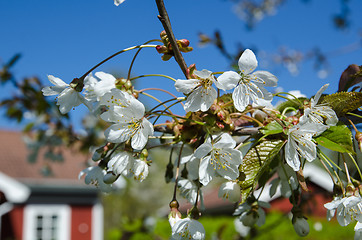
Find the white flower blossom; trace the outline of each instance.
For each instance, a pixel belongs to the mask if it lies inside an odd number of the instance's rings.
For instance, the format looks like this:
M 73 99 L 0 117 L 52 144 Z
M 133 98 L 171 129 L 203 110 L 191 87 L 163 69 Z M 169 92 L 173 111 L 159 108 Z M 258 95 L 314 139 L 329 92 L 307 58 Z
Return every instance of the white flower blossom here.
M 304 124 L 298 124 L 289 129 L 288 134 L 288 140 L 285 147 L 285 157 L 286 161 L 290 167 L 292 167 L 294 171 L 298 171 L 300 167 L 300 161 L 299 156 L 303 157 L 310 162 L 316 158 L 316 144 L 312 141 L 312 137 L 317 133 L 324 132 L 327 128 L 327 126 L 319 124 L 311 123 L 306 123 Z
M 70 86 L 70 85 L 65 83 L 64 81 L 59 78 L 55 77 L 51 75 L 47 75 L 49 80 L 55 86 L 48 86 L 43 88 L 42 91 L 44 96 L 48 96 L 57 95 L 57 104 L 61 113 L 64 114 L 68 113 L 71 109 L 78 106 L 82 103 L 84 103 L 88 108 L 90 107 L 87 102 L 81 94 Z
M 90 101 L 92 102 L 96 101 L 100 101 L 103 95 L 115 88 L 116 78 L 112 75 L 107 73 L 101 72 L 95 72 L 95 77 L 91 74 L 88 75 L 84 80 L 85 98 Z
M 112 190 L 111 185 L 107 184 L 103 181 L 104 176 L 106 175 L 106 171 L 98 166 L 93 166 L 85 169 L 80 172 L 78 178 L 80 179 L 83 175 L 87 175 L 85 177 L 85 182 L 87 185 L 92 184 L 101 189 L 101 191 L 105 192 L 109 192 Z
M 239 220 L 244 224 L 242 225 L 251 227 L 255 224 L 260 227 L 261 226 L 265 223 L 265 213 L 263 209 L 264 208 L 270 208 L 270 204 L 266 202 L 260 201 L 256 201 L 251 205 L 247 202 L 245 202 L 238 207 L 233 214 L 234 215 L 240 215 Z
M 134 162 L 132 169 L 130 171 L 133 175 L 135 180 L 137 180 L 141 182 L 148 176 L 149 172 L 148 166 L 146 162 L 142 160 L 136 159 Z
M 127 152 L 119 152 L 112 156 L 107 166 L 109 171 L 112 171 L 114 174 L 119 175 L 124 174 L 122 175 L 127 175 L 128 170 L 131 169 L 134 163 L 134 159 L 131 153 Z
M 238 183 L 231 181 L 229 181 L 222 184 L 219 189 L 218 196 L 219 198 L 223 198 L 228 200 L 232 202 L 238 202 L 240 199 L 241 193 L 240 186 Z
M 178 179 L 178 184 L 180 191 L 181 195 L 188 200 L 191 204 L 195 204 L 196 198 L 199 190 L 200 193 L 199 198 L 202 204 L 200 205 L 203 205 L 203 195 L 201 191 L 198 187 L 194 182 L 187 179 L 180 179 L 179 181 Z
M 336 216 L 339 224 L 342 226 L 347 226 L 353 219 L 359 222 L 362 222 L 362 198 L 359 196 L 349 196 L 351 197 L 337 198 L 335 199 L 331 202 L 324 204 L 324 207 L 328 209 L 327 217 L 329 221 L 333 216 L 334 216 L 336 211 Z
M 203 111 L 207 111 L 213 103 L 217 96 L 217 91 L 211 86 L 216 81 L 211 71 L 205 70 L 200 71 L 195 70 L 194 73 L 199 79 L 192 79 L 182 80 L 178 79 L 175 84 L 175 87 L 177 91 L 182 93 L 187 94 L 186 101 L 184 105 L 184 110 L 187 112 L 192 111 L 190 112 L 195 112 L 200 110 Z
M 183 240 L 187 239 L 192 240 L 201 240 L 205 239 L 205 230 L 202 224 L 198 221 L 187 217 L 188 218 L 181 219 L 176 222 L 172 228 L 172 235 L 171 239 L 174 240 Z
M 239 68 L 241 72 L 240 74 L 233 71 L 228 71 L 219 76 L 216 83 L 217 87 L 224 90 L 229 90 L 235 88 L 233 92 L 232 96 L 236 109 L 240 111 L 244 111 L 246 107 L 250 102 L 250 99 L 255 103 L 264 107 L 267 102 L 271 102 L 273 97 L 271 93 L 267 91 L 264 87 L 267 86 L 276 87 L 278 79 L 272 74 L 266 71 L 257 71 L 253 73 L 258 64 L 255 54 L 250 50 L 246 49 L 241 56 L 238 62 Z
M 117 89 L 113 89 L 110 93 L 105 94 L 103 102 L 109 104 L 109 110 L 101 115 L 102 119 L 108 122 L 113 122 L 114 124 L 109 127 L 105 132 L 106 139 L 110 142 L 116 143 L 120 143 L 125 142 L 131 139 L 131 144 L 132 148 L 138 150 L 142 150 L 146 144 L 150 135 L 153 135 L 154 130 L 152 125 L 144 116 L 145 112 L 145 108 L 143 104 L 139 101 L 128 94 L 124 93 Z
M 238 168 L 242 161 L 242 153 L 238 150 L 234 149 L 236 143 L 231 136 L 227 133 L 223 133 L 219 136 L 215 135 L 212 136 L 212 142 L 209 137 L 206 142 L 199 146 L 196 150 L 194 154 L 195 157 L 201 159 L 199 170 L 199 175 L 200 181 L 204 186 L 208 184 L 216 174 L 229 180 L 235 180 L 239 176 L 239 172 Z
M 329 85 L 330 84 L 325 84 L 317 93 L 311 100 L 311 104 L 310 108 L 306 108 L 304 111 L 304 115 L 300 118 L 300 123 L 310 122 L 318 124 L 325 124 L 329 126 L 334 126 L 338 123 L 338 118 L 336 114 L 333 109 L 329 106 L 325 104 L 317 104 L 322 94 L 326 89 Z
M 114 0 L 114 4 L 117 6 L 118 6 L 124 2 L 126 0 Z

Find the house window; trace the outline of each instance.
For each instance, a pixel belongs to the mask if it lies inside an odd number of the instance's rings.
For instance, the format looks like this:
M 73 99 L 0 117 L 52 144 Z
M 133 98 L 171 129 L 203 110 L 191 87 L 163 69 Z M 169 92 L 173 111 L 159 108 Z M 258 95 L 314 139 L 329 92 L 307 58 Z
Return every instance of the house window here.
M 39 205 L 33 204 L 25 206 L 24 215 L 24 231 L 23 240 L 70 240 L 70 207 L 66 205 Z

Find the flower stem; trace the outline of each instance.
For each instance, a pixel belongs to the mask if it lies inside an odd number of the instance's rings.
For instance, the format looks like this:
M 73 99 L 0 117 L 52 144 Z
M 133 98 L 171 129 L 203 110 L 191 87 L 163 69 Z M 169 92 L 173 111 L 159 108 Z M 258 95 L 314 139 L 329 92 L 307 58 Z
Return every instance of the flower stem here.
M 153 99 L 160 103 L 166 108 L 168 107 L 166 105 L 162 103 L 162 101 L 155 97 L 147 93 L 141 91 L 138 93 L 140 93 Z M 168 110 L 170 114 L 174 114 L 170 111 L 172 110 Z
M 136 77 L 130 78 L 131 81 L 139 78 L 146 77 L 150 77 L 155 76 L 164 77 L 169 79 L 175 82 L 176 82 L 176 79 L 173 78 L 169 76 L 161 74 L 148 74 L 146 75 L 141 75 Z
M 355 159 L 351 154 L 352 153 L 348 153 L 348 154 L 352 160 L 357 169 L 357 170 L 359 173 L 360 178 L 362 181 L 362 174 L 360 169 Z
M 154 48 L 158 45 L 137 45 L 139 46 L 135 46 L 124 49 L 110 56 L 99 63 L 93 67 L 88 71 L 81 77 L 78 79 L 83 80 L 84 80 L 85 77 L 98 67 L 109 60 L 118 55 L 124 52 L 126 52 L 134 49 L 150 47 L 153 48 Z
M 131 71 L 136 58 L 141 50 L 143 49 L 141 48 L 139 48 L 135 54 L 132 60 L 128 71 L 127 78 L 128 79 L 130 79 Z M 162 42 L 162 40 L 158 39 L 154 39 L 150 40 L 146 42 L 143 44 L 141 45 L 145 45 L 149 43 L 159 41 L 157 42 Z

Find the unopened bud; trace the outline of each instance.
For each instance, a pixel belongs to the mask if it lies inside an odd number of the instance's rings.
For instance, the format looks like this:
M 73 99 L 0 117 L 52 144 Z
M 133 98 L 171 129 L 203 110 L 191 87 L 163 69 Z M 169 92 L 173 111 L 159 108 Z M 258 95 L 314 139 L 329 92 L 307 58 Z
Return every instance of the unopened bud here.
M 115 176 L 113 172 L 107 172 L 106 175 L 104 175 L 103 179 L 104 183 L 109 184 L 111 184 L 117 180 L 117 176 L 116 175 Z
M 161 46 L 162 45 L 157 45 L 156 47 L 156 51 L 161 54 L 162 53 L 167 53 L 168 51 L 167 47 L 163 45 Z
M 189 40 L 185 39 L 180 39 L 182 40 L 177 40 L 177 42 L 182 46 L 180 47 L 184 48 L 188 47 L 190 43 Z
M 355 135 L 355 139 L 357 140 L 359 149 L 360 149 L 361 152 L 362 150 L 362 133 L 358 131 L 357 131 Z
M 160 36 L 162 40 L 167 38 L 167 34 L 165 30 L 163 30 L 160 34 Z
M 309 225 L 307 221 L 304 217 L 296 217 L 298 218 L 293 218 L 292 223 L 293 221 L 293 226 L 295 231 L 299 236 L 304 237 L 308 235 L 310 230 L 309 229 Z

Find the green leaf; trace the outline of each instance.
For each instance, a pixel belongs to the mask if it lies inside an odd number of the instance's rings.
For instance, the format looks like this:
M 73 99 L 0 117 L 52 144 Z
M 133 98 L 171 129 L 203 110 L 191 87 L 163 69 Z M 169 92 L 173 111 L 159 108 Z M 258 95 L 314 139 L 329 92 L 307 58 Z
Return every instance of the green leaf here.
M 319 136 L 315 138 L 316 142 L 320 145 L 331 150 L 343 153 L 354 153 L 353 149 L 352 134 L 351 132 L 346 125 L 340 124 L 342 125 L 332 126 L 327 130 L 324 132 Z
M 283 132 L 283 128 L 277 121 L 273 121 L 271 122 L 264 127 L 264 128 L 260 130 L 264 135 L 269 135 L 282 133 Z
M 281 103 L 277 106 L 277 110 L 280 112 L 282 112 L 287 108 L 293 108 L 297 110 L 302 106 L 300 104 L 304 102 L 308 98 L 301 97 L 297 99 L 293 98 L 289 100 L 285 101 Z M 289 112 L 293 110 L 291 110 L 286 111 Z
M 360 92 L 339 92 L 334 94 L 328 95 L 323 97 L 321 104 L 328 104 L 336 113 L 338 117 L 343 116 L 347 113 L 352 111 L 355 110 L 361 106 L 362 106 L 362 93 Z
M 246 201 L 247 198 L 256 186 L 260 178 L 265 171 L 269 166 L 271 162 L 278 153 L 283 146 L 285 141 L 279 140 L 266 140 L 261 142 L 257 145 L 251 148 L 248 152 L 244 157 L 242 165 L 239 167 L 240 175 L 239 179 L 241 179 L 240 183 L 242 199 L 240 204 Z

